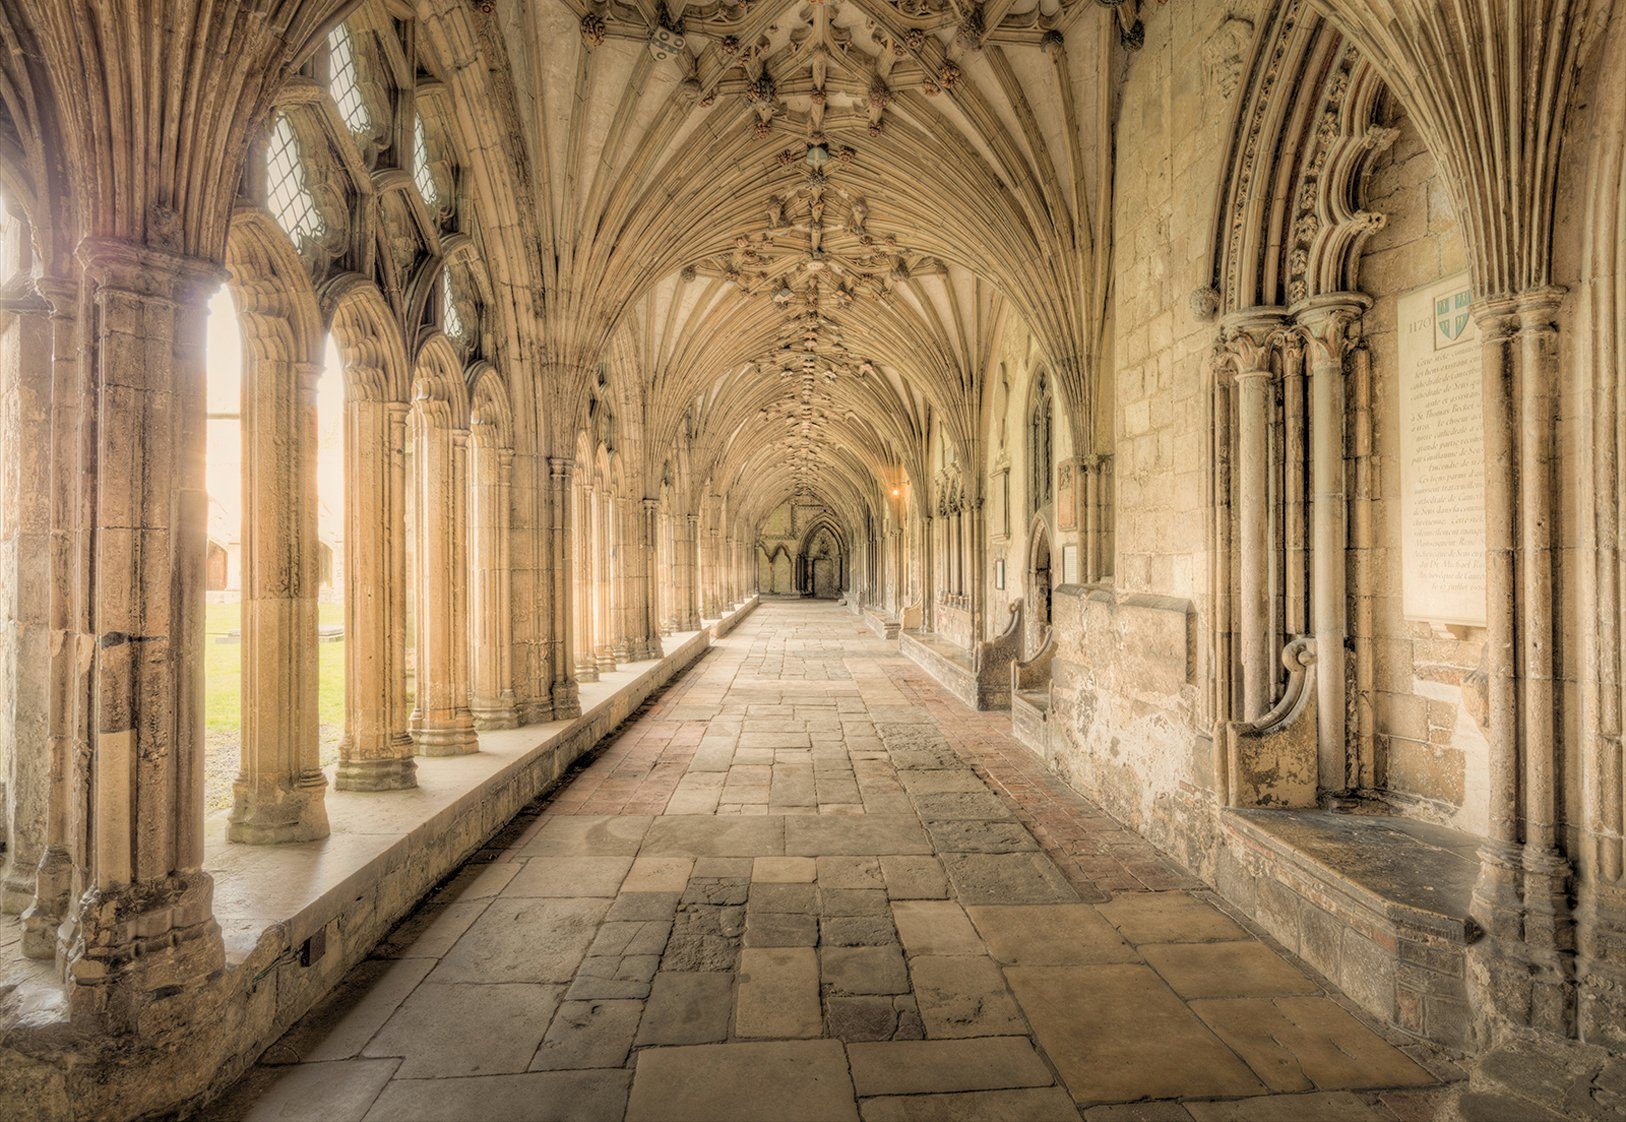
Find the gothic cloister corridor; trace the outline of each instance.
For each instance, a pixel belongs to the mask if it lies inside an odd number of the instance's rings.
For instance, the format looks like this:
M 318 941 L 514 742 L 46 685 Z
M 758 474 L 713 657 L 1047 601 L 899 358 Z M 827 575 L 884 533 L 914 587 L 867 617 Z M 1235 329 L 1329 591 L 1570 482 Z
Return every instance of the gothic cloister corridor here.
M 1390 1043 L 1347 999 L 1221 908 L 1205 886 L 1053 777 L 1011 736 L 1005 715 L 971 713 L 837 604 L 770 599 L 614 736 L 553 794 L 528 808 L 408 918 L 206 1116 L 334 1122 L 517 1118 L 579 1122 L 837 1122 L 1056 1122 L 1063 1119 L 1182 1122 L 1325 1119 L 1341 1122 L 1409 1122 L 1430 1117 L 1451 1063 L 1434 1047 Z
M 532 1117 L 1197 1122 L 1626 1122 L 1626 0 L 0 0 L 0 1122 L 195 1122 L 220 1117 L 523 1122 Z

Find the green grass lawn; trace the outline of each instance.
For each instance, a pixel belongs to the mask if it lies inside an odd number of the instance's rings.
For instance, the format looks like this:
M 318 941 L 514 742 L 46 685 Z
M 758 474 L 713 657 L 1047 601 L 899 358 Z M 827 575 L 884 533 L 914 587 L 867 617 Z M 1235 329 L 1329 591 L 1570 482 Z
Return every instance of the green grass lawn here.
M 241 725 L 241 682 L 242 642 L 218 642 L 231 631 L 240 629 L 241 605 L 233 604 L 207 604 L 205 653 L 206 727 L 209 734 L 239 735 Z M 318 643 L 319 659 L 318 699 L 320 724 L 341 731 L 344 720 L 344 641 Z M 341 625 L 344 621 L 342 604 L 324 604 L 319 605 L 321 626 Z

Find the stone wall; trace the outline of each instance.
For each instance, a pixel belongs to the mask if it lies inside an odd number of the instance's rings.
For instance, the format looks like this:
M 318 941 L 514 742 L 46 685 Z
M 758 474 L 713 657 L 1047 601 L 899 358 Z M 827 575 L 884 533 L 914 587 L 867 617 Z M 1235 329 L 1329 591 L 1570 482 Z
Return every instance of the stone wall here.
M 1367 206 L 1385 216 L 1385 224 L 1368 240 L 1361 260 L 1361 286 L 1373 299 L 1363 329 L 1370 357 L 1376 492 L 1371 496 L 1376 537 L 1370 573 L 1374 581 L 1375 680 L 1372 706 L 1380 782 L 1407 810 L 1472 830 L 1485 829 L 1488 748 L 1463 682 L 1480 669 L 1485 633 L 1483 628 L 1452 626 L 1405 619 L 1402 602 L 1400 408 L 1397 303 L 1402 294 L 1467 269 L 1467 260 L 1451 205 L 1437 166 L 1398 107 L 1393 122 L 1399 133 L 1392 147 L 1380 157 L 1370 173 Z

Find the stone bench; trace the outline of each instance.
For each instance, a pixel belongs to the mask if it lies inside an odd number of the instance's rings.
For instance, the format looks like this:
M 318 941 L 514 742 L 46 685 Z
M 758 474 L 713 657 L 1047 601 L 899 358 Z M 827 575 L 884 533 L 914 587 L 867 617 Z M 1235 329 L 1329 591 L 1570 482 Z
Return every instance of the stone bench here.
M 1467 914 L 1478 867 L 1476 838 L 1460 831 L 1390 814 L 1231 808 L 1221 812 L 1223 841 L 1216 878 L 1221 893 L 1374 1016 L 1420 1037 L 1454 1048 L 1467 1048 L 1471 1021 L 1466 996 L 1465 951 L 1480 933 Z

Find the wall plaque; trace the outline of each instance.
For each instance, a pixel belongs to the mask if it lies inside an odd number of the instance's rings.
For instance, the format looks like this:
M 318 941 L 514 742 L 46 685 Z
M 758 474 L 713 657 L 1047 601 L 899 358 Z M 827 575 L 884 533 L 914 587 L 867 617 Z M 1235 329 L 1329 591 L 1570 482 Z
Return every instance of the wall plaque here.
M 995 538 L 1008 538 L 1010 530 L 1009 525 L 1009 468 L 1002 468 L 992 474 L 989 495 L 990 508 L 988 516 L 989 533 Z
M 1079 560 L 1079 551 L 1077 543 L 1069 542 L 1063 545 L 1062 557 L 1063 583 L 1068 584 L 1076 584 L 1080 583 Z
M 1058 467 L 1057 511 L 1058 530 L 1065 533 L 1076 530 L 1080 493 L 1081 472 L 1079 461 L 1072 459 L 1062 460 Z
M 1471 290 L 1466 272 L 1403 295 L 1398 302 L 1400 392 L 1401 541 L 1403 564 L 1403 611 L 1406 618 L 1479 626 L 1486 623 L 1483 396 L 1479 334 L 1470 313 Z

